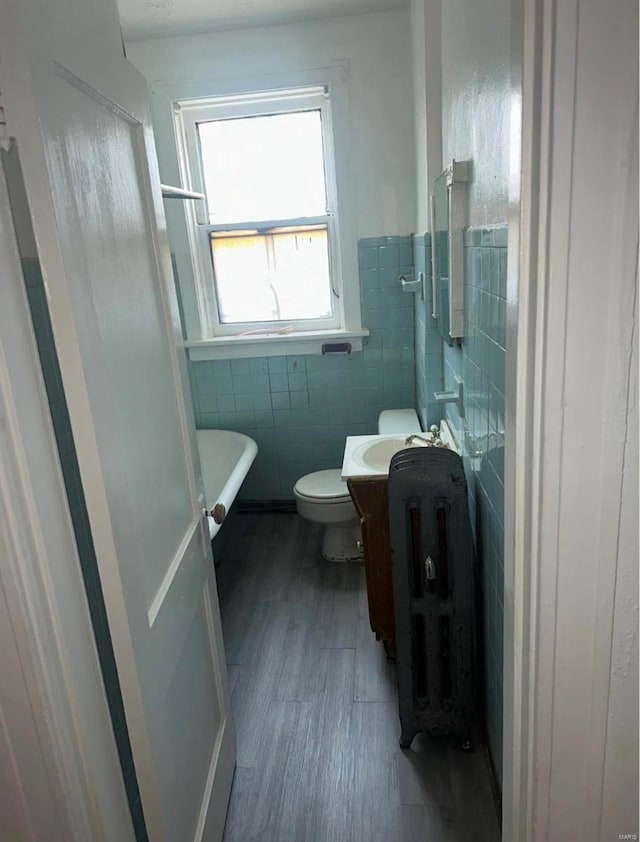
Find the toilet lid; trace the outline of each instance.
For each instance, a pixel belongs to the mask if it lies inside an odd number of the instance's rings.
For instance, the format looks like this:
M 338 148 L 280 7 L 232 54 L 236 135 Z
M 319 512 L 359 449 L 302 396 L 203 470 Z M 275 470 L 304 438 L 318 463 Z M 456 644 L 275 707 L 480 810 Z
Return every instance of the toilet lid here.
M 341 477 L 341 469 L 331 469 L 315 472 L 301 477 L 297 482 L 293 491 L 300 496 L 315 500 L 349 500 L 350 498 L 346 482 Z

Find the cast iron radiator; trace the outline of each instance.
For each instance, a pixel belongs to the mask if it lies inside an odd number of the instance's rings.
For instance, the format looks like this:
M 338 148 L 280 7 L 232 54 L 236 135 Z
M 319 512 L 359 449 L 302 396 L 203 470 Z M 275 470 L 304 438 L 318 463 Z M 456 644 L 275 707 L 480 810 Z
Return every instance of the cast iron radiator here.
M 472 750 L 471 735 L 474 706 L 473 670 L 473 553 L 468 510 L 466 481 L 461 456 L 446 448 L 422 447 L 400 451 L 392 458 L 388 481 L 390 536 L 396 631 L 397 665 L 401 730 L 400 747 L 407 748 L 421 729 L 431 736 L 455 735 L 464 750 Z

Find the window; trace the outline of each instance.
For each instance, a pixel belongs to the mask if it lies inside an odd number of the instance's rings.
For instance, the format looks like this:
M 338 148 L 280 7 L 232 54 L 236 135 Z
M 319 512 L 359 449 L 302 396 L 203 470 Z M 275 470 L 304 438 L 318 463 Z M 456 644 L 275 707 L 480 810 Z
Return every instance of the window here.
M 179 102 L 176 121 L 182 153 L 183 183 L 206 194 L 205 208 L 186 207 L 199 299 L 203 339 L 213 339 L 345 332 L 348 326 L 361 335 L 359 319 L 349 319 L 342 294 L 341 249 L 329 95 L 324 86 L 264 93 Z

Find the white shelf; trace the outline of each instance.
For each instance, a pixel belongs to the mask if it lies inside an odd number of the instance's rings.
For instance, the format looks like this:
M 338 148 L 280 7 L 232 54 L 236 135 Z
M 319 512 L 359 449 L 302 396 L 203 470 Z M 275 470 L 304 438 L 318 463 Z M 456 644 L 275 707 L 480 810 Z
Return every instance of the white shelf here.
M 161 184 L 162 196 L 167 199 L 204 199 L 205 195 L 201 193 L 181 188 L 175 187 L 169 185 Z

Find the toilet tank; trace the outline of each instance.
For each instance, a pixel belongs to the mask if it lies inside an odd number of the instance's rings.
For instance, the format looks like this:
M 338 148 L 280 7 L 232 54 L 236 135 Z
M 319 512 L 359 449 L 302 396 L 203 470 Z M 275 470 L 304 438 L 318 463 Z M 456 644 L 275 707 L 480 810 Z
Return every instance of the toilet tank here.
M 392 410 L 385 410 L 380 413 L 378 421 L 378 433 L 382 435 L 400 434 L 405 435 L 421 432 L 421 426 L 415 409 L 394 409 Z

